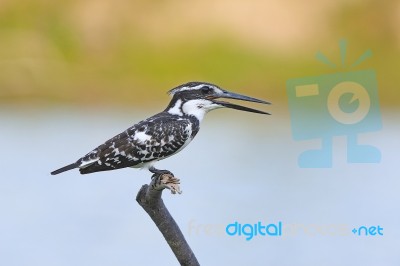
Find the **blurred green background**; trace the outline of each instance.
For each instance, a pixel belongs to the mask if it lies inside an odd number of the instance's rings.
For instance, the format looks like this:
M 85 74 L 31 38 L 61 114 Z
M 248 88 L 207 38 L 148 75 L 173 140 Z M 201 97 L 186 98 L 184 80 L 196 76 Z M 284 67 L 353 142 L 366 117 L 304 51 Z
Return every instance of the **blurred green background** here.
M 350 71 L 349 67 L 366 49 L 371 49 L 374 55 L 353 70 L 372 68 L 377 71 L 381 106 L 397 106 L 400 92 L 397 87 L 400 77 L 397 73 L 400 68 L 400 1 L 373 1 L 369 0 L 335 1 L 322 0 L 300 1 L 289 0 L 283 1 L 159 1 L 97 0 L 75 1 L 28 0 L 22 1 L 0 0 L 0 104 L 29 103 L 34 105 L 57 104 L 112 106 L 119 105 L 133 107 L 166 104 L 166 100 L 162 93 L 184 82 L 196 80 L 213 82 L 229 90 L 243 92 L 276 102 L 286 101 L 285 83 L 288 78 L 319 75 L 343 70 Z M 338 40 L 345 38 L 348 42 L 346 67 L 333 69 L 315 59 L 316 52 L 320 51 L 340 66 Z

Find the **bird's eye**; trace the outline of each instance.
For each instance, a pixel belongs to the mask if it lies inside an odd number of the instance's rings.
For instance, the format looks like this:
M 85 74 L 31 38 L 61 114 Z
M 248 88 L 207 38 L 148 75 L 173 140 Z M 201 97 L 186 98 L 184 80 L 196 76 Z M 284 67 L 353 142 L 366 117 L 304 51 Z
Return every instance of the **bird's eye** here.
M 204 94 L 208 94 L 212 92 L 212 89 L 210 87 L 206 86 L 205 86 L 201 88 L 201 92 Z

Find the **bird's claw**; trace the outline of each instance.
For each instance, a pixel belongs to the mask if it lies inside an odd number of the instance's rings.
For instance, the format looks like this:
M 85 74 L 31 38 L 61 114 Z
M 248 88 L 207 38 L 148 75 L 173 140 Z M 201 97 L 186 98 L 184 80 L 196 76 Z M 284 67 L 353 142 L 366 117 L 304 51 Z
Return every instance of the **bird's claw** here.
M 153 175 L 152 186 L 153 189 L 158 190 L 162 190 L 166 188 L 170 190 L 172 194 L 177 194 L 175 193 L 181 194 L 182 192 L 179 185 L 181 180 L 175 177 L 174 177 L 172 173 L 167 170 L 161 170 L 169 172 L 160 174 L 157 173 Z
M 174 174 L 168 170 L 160 170 L 153 167 L 152 167 L 148 169 L 150 170 L 149 171 L 154 174 L 153 177 L 156 175 L 160 175 L 167 174 L 172 175 L 170 176 L 174 177 Z

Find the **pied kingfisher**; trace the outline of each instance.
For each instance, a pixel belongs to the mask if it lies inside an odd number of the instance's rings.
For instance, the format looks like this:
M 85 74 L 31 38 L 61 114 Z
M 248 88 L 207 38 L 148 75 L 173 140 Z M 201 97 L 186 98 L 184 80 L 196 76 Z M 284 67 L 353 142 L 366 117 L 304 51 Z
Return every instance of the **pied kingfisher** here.
M 269 114 L 269 113 L 246 107 L 231 103 L 218 100 L 220 98 L 227 98 L 266 104 L 269 104 L 269 102 L 227 91 L 215 85 L 204 82 L 190 82 L 171 89 L 168 93 L 173 96 L 171 101 L 165 110 L 134 125 L 123 132 L 110 139 L 73 163 L 52 172 L 50 174 L 55 175 L 78 167 L 81 174 L 85 174 L 102 171 L 113 170 L 127 167 L 140 168 L 146 168 L 153 173 L 161 173 L 168 170 L 158 170 L 153 165 L 158 161 L 166 158 L 180 151 L 189 144 L 198 132 L 200 128 L 200 123 L 206 113 L 214 109 L 225 107 L 262 114 Z

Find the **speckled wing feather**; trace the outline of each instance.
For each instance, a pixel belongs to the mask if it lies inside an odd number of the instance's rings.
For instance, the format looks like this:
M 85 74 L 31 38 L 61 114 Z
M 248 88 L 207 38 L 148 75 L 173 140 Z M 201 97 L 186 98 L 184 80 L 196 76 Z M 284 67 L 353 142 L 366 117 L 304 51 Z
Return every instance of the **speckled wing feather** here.
M 188 118 L 172 116 L 166 113 L 161 113 L 140 122 L 136 124 L 120 134 L 107 141 L 77 161 L 81 174 L 86 174 L 101 171 L 112 170 L 127 167 L 142 167 L 144 164 L 166 158 L 179 151 L 189 143 L 198 132 L 198 127 L 192 128 L 193 123 L 199 123 L 196 121 L 192 121 Z

